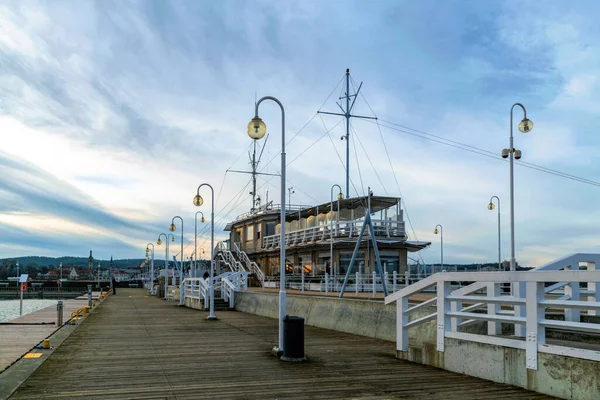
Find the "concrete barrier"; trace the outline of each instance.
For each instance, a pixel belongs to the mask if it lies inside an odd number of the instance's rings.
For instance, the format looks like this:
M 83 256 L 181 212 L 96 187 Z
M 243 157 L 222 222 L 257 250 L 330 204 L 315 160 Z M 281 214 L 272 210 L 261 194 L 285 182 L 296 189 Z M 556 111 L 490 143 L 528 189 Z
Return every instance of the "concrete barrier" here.
M 330 297 L 287 295 L 287 311 L 288 315 L 303 317 L 306 325 L 395 342 L 396 305 L 385 305 L 380 301 L 353 299 L 341 299 Z M 235 310 L 271 318 L 278 318 L 278 293 L 249 292 L 235 293 Z M 435 324 L 424 324 L 410 331 L 410 339 L 416 343 L 421 343 L 428 340 L 435 345 Z M 418 318 L 424 314 L 415 313 L 414 318 Z M 432 312 L 425 309 L 424 313 Z

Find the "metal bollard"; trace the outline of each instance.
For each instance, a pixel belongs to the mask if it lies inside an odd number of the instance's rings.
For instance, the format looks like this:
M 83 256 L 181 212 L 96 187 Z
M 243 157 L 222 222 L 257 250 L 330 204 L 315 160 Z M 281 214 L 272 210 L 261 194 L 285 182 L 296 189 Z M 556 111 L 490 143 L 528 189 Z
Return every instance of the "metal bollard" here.
M 88 306 L 91 307 L 92 307 L 92 285 L 88 285 Z
M 57 326 L 59 326 L 59 327 L 63 325 L 63 302 L 61 299 L 57 304 Z
M 325 273 L 325 295 L 328 296 L 329 292 L 329 279 L 328 273 Z

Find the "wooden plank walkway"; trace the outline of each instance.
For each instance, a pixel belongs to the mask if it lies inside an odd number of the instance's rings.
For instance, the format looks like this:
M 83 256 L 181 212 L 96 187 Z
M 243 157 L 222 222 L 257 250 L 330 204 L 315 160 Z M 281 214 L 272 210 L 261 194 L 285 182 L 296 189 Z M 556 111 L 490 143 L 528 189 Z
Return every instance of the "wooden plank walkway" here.
M 56 300 L 54 305 L 42 309 L 15 319 L 9 321 L 12 325 L 0 325 L 0 372 L 7 368 L 35 346 L 54 332 L 59 327 L 53 324 L 45 325 L 17 325 L 23 323 L 57 322 Z M 63 320 L 66 324 L 70 317 L 70 313 L 88 304 L 87 296 L 76 299 L 63 300 Z
M 394 343 L 310 327 L 305 329 L 307 362 L 287 364 L 271 356 L 270 350 L 277 340 L 277 324 L 275 320 L 237 312 L 219 312 L 219 321 L 206 321 L 207 312 L 184 308 L 147 295 L 140 289 L 119 289 L 117 296 L 111 296 L 85 320 L 82 324 L 14 394 L 11 399 L 275 399 L 397 399 L 546 399 L 550 397 L 509 386 L 485 381 L 418 364 L 394 359 Z

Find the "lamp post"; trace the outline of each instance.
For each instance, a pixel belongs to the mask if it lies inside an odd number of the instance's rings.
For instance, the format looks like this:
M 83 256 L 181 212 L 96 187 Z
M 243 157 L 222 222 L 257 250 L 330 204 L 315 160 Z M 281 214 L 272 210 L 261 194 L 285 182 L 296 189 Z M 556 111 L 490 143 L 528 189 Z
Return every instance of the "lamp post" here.
M 511 247 L 510 270 L 515 272 L 516 268 L 515 253 L 514 225 L 514 175 L 513 171 L 514 167 L 514 163 L 513 158 L 517 160 L 521 158 L 521 151 L 513 148 L 513 110 L 515 106 L 519 106 L 524 111 L 524 117 L 518 126 L 519 131 L 526 133 L 532 130 L 534 125 L 532 121 L 528 119 L 525 107 L 521 103 L 516 103 L 511 107 L 510 114 L 510 132 L 509 149 L 503 149 L 501 154 L 503 158 L 509 157 L 510 163 L 510 217 L 511 239 Z
M 180 291 L 183 291 L 183 285 L 182 287 L 183 277 L 183 264 L 184 260 L 183 251 L 183 220 L 180 216 L 176 216 L 172 218 L 172 222 L 169 228 L 170 231 L 173 232 L 176 230 L 176 226 L 175 226 L 174 222 L 176 218 L 179 218 L 181 222 L 181 240 L 180 261 L 181 265 L 180 266 Z M 180 294 L 180 305 L 183 305 L 183 298 Z
M 291 194 L 294 194 L 295 192 L 293 187 L 290 187 L 286 190 L 288 190 L 288 205 L 290 208 L 290 212 L 291 210 Z
M 197 189 L 197 193 L 193 200 L 193 204 L 198 207 L 202 205 L 205 202 L 200 194 L 200 190 L 203 186 L 207 186 L 211 191 L 211 257 L 210 270 L 209 293 L 209 297 L 210 308 L 209 313 L 208 320 L 216 320 L 217 318 L 214 312 L 214 246 L 214 190 L 212 186 L 208 183 L 204 183 L 199 185 Z M 202 217 L 203 221 L 204 223 L 204 217 Z
M 168 260 L 169 254 L 169 242 L 168 238 L 171 237 L 172 241 L 174 241 L 174 236 L 175 235 L 162 233 L 158 235 L 157 245 L 161 245 L 162 243 L 161 236 L 165 236 L 165 291 L 165 297 L 164 295 L 165 300 L 167 299 L 168 287 L 169 274 L 169 270 L 168 266 L 169 264 Z
M 285 272 L 285 218 L 286 214 L 285 207 L 286 170 L 285 135 L 285 111 L 283 105 L 277 98 L 270 96 L 264 96 L 255 105 L 255 115 L 248 125 L 247 131 L 249 136 L 255 140 L 261 139 L 266 133 L 267 128 L 264 122 L 259 118 L 258 113 L 259 106 L 263 101 L 268 100 L 276 102 L 279 106 L 281 110 L 282 128 L 281 165 L 281 181 L 280 185 L 281 197 L 281 202 L 280 219 L 281 223 L 280 236 L 280 280 L 279 303 L 279 326 L 278 345 L 277 352 L 283 352 L 283 322 L 286 312 Z
M 60 272 L 59 289 L 62 289 L 62 265 L 63 267 L 62 263 L 59 264 Z
M 442 225 L 439 224 L 435 226 L 434 234 L 436 234 L 440 233 L 441 241 L 441 269 L 443 270 L 444 263 L 443 262 L 443 229 Z M 438 227 L 439 227 L 439 231 L 438 232 Z
M 339 221 L 339 213 L 340 209 L 339 204 L 339 200 L 343 199 L 344 197 L 342 192 L 342 188 L 338 184 L 334 184 L 331 188 L 330 217 L 330 273 L 334 271 L 333 256 L 333 217 L 332 219 L 333 213 L 333 191 L 334 187 L 338 187 L 339 191 L 337 198 L 338 223 Z
M 20 262 L 16 261 L 17 274 L 17 278 L 20 278 L 20 270 L 19 263 Z
M 196 263 L 197 257 L 197 218 L 198 214 L 202 214 L 201 221 L 203 224 L 205 221 L 205 219 L 202 211 L 197 211 L 195 214 L 194 220 L 195 226 L 194 245 L 194 269 L 197 270 L 197 261 Z
M 497 201 L 498 205 L 498 210 L 497 214 L 498 220 L 498 270 L 500 271 L 502 270 L 501 265 L 501 228 L 500 207 L 500 200 L 498 196 L 492 196 L 488 205 L 488 209 L 492 211 L 495 207 L 495 204 L 493 202 L 494 197 Z
M 102 264 L 98 263 L 98 289 L 100 289 L 100 269 L 101 265 Z
M 146 251 L 146 255 L 148 255 L 148 246 L 152 246 L 152 250 L 150 267 L 149 272 L 150 270 L 150 294 L 154 296 L 154 244 L 150 242 L 150 243 L 147 244 Z

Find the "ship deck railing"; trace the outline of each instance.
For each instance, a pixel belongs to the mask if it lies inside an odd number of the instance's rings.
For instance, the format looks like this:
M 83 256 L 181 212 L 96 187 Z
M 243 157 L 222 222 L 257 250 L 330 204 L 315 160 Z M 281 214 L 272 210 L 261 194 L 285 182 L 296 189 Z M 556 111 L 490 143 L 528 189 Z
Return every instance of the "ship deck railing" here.
M 295 246 L 344 238 L 349 239 L 357 239 L 364 224 L 364 220 L 345 221 L 337 221 L 332 224 L 322 225 L 306 228 L 285 233 L 286 246 Z M 405 221 L 390 220 L 372 220 L 375 236 L 378 238 L 406 238 Z M 278 248 L 280 244 L 280 234 L 265 236 L 262 241 L 262 248 L 267 250 Z M 368 238 L 368 229 L 365 233 Z

